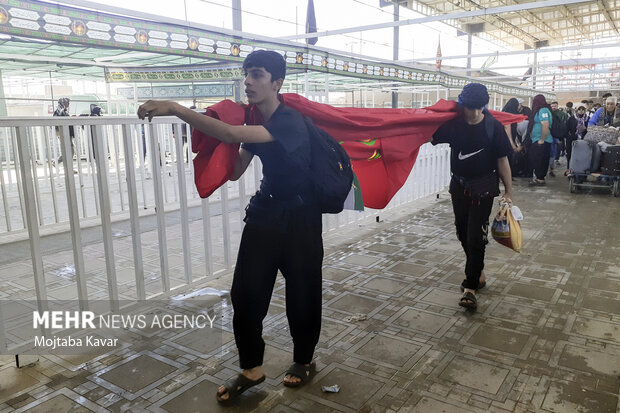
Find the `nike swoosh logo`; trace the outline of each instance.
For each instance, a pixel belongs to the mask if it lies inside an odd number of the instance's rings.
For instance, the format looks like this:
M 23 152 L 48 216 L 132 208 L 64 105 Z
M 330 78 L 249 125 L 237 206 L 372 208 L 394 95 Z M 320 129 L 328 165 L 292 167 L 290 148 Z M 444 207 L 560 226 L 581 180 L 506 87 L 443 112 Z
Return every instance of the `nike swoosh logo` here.
M 474 152 L 464 155 L 460 152 L 459 151 L 458 158 L 460 160 L 464 160 L 479 153 L 485 149 L 483 148 L 479 150 L 475 152 Z

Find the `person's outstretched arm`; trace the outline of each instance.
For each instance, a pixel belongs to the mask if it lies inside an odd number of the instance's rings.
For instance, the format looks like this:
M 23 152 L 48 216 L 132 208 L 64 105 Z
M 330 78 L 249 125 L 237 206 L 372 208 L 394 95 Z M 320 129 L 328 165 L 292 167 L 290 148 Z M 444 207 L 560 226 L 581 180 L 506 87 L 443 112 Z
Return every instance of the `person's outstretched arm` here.
M 137 113 L 139 118 L 142 119 L 148 118 L 150 122 L 154 116 L 176 116 L 202 132 L 226 143 L 263 143 L 275 140 L 270 133 L 262 125 L 230 125 L 217 119 L 198 113 L 175 102 L 171 101 L 159 101 L 149 100 L 140 106 Z

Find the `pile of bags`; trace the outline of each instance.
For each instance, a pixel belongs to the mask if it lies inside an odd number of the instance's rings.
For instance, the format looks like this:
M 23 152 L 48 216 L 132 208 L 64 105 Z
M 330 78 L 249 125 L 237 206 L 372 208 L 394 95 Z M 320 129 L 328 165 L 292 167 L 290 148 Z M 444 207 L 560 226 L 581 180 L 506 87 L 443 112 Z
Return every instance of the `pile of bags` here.
M 616 176 L 620 175 L 620 130 L 613 127 L 595 126 L 591 126 L 583 140 L 575 140 L 572 145 L 572 153 L 569 167 L 572 172 L 580 174 L 599 173 L 606 175 Z

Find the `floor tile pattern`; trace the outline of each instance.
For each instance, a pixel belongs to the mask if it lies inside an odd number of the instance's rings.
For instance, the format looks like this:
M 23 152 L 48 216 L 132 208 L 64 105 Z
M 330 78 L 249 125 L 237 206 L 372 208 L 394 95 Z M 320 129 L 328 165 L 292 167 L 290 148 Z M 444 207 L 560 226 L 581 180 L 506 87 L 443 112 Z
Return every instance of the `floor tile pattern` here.
M 549 178 L 549 186 L 529 188 L 524 180 L 516 179 L 515 197 L 525 216 L 523 227 L 525 242 L 520 255 L 492 241 L 488 246 L 486 263 L 487 287 L 479 292 L 479 310 L 471 314 L 458 306 L 459 285 L 463 277 L 464 255 L 455 236 L 449 195 L 424 199 L 420 205 L 380 214 L 380 221 L 364 223 L 328 233 L 325 240 L 323 330 L 316 352 L 318 372 L 310 384 L 300 389 L 283 388 L 281 379 L 292 358 L 292 343 L 285 314 L 285 289 L 281 277 L 277 280 L 269 313 L 264 323 L 266 383 L 248 391 L 229 409 L 218 406 L 214 396 L 218 385 L 237 373 L 238 358 L 232 333 L 230 306 L 226 306 L 216 326 L 221 332 L 222 341 L 212 342 L 190 332 L 148 336 L 135 334 L 132 345 L 100 356 L 45 356 L 32 366 L 16 369 L 11 357 L 0 358 L 0 412 L 283 412 L 491 412 L 620 413 L 620 201 L 603 191 L 589 190 L 570 195 L 564 178 Z M 33 288 L 28 262 L 15 262 L 0 269 L 10 288 L 3 295 L 24 294 Z M 157 233 L 143 236 L 148 273 L 158 267 Z M 87 266 L 105 269 L 102 251 L 87 247 Z M 67 285 L 55 271 L 57 289 L 50 288 L 50 295 L 65 298 Z M 230 287 L 230 273 L 205 283 L 219 289 Z M 117 260 L 131 262 L 131 246 L 119 244 Z M 72 254 L 45 261 L 47 266 L 57 270 Z M 322 393 L 321 386 L 339 384 L 340 393 Z M 119 282 L 129 284 L 135 281 L 131 273 L 119 274 Z M 361 321 L 345 321 L 362 313 Z

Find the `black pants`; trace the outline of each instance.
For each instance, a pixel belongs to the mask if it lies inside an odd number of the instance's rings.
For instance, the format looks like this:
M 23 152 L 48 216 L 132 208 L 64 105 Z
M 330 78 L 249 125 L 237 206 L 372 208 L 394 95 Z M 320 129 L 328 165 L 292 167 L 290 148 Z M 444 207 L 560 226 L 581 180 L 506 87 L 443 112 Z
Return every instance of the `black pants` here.
M 488 234 L 489 220 L 494 198 L 488 197 L 478 200 L 464 194 L 461 186 L 453 182 L 450 187 L 452 202 L 455 218 L 455 222 L 457 237 L 460 241 L 466 255 L 466 264 L 465 269 L 466 279 L 464 283 L 465 288 L 477 290 L 482 271 L 484 267 L 485 248 L 488 243 Z
M 539 145 L 537 141 L 531 145 L 531 152 L 534 170 L 534 174 L 536 178 L 540 180 L 544 180 L 546 175 L 549 168 L 550 155 L 551 149 L 551 144 L 547 142 Z
M 523 172 L 523 176 L 531 179 L 533 172 L 533 150 L 532 148 L 533 144 L 529 138 L 523 140 L 523 145 L 525 153 L 525 167 Z
M 285 233 L 251 224 L 244 226 L 232 285 L 231 296 L 234 311 L 233 326 L 241 369 L 250 369 L 262 365 L 265 344 L 262 338 L 262 323 L 267 313 L 278 269 L 283 273 L 286 286 L 286 312 L 294 346 L 294 362 L 306 364 L 310 363 L 320 334 L 322 301 L 322 275 L 321 271 L 323 256 L 322 229 L 320 225 L 308 228 L 289 229 Z
M 558 147 L 558 151 L 556 155 L 556 160 L 559 160 L 560 157 L 565 155 L 566 153 L 566 138 L 560 138 L 559 140 Z
M 528 157 L 525 149 L 520 150 L 522 151 L 517 152 L 513 152 L 510 158 L 510 165 L 513 178 L 514 177 L 531 177 L 532 174 L 530 169 L 528 174 Z

